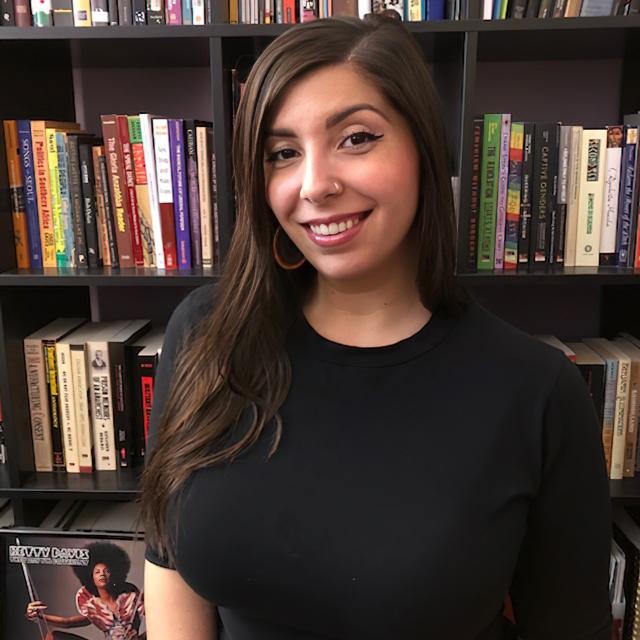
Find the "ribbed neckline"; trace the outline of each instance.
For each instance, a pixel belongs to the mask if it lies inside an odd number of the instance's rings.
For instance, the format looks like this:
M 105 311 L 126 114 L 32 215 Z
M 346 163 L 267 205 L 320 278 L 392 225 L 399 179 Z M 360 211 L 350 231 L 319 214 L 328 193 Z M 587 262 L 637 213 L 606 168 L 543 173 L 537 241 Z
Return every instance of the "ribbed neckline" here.
M 313 357 L 323 360 L 345 365 L 365 367 L 388 366 L 411 360 L 428 351 L 440 343 L 458 321 L 438 312 L 434 313 L 426 324 L 414 334 L 394 344 L 377 347 L 358 347 L 346 345 L 332 341 L 322 336 L 311 326 L 301 311 L 291 330 L 291 338 L 297 343 L 303 345 Z

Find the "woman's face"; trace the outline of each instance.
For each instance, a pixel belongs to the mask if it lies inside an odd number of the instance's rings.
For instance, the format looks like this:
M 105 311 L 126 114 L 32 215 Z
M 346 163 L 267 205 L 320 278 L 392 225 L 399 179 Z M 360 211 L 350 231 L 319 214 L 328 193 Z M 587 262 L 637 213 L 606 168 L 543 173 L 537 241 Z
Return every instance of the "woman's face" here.
M 416 213 L 419 193 L 419 156 L 414 138 L 405 119 L 388 103 L 379 90 L 345 63 L 314 71 L 295 82 L 285 93 L 268 131 L 265 146 L 265 185 L 267 201 L 282 228 L 321 275 L 332 280 L 348 281 L 386 274 L 402 265 L 413 264 L 408 233 Z
M 93 579 L 94 583 L 97 588 L 106 588 L 110 582 L 111 576 L 111 572 L 107 564 L 101 563 L 97 563 L 93 569 Z

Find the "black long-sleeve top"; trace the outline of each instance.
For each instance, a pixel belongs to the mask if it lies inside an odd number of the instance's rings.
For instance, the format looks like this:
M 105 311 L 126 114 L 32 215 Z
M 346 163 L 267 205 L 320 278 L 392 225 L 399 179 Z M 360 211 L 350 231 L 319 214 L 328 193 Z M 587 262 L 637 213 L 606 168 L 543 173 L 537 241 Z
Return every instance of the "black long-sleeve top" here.
M 201 596 L 216 604 L 227 640 L 446 640 L 502 640 L 508 636 L 501 612 L 506 593 L 511 594 L 520 636 L 525 640 L 611 640 L 608 577 L 611 530 L 610 500 L 599 423 L 586 386 L 576 367 L 558 351 L 520 332 L 472 301 L 458 320 L 436 312 L 420 332 L 390 347 L 354 348 L 323 339 L 300 314 L 288 336 L 287 349 L 292 365 L 292 386 L 281 411 L 285 430 L 276 454 L 267 461 L 274 430 L 267 428 L 257 444 L 233 461 L 194 472 L 184 490 L 178 513 L 179 528 L 174 546 L 179 574 Z M 153 448 L 178 346 L 187 328 L 211 307 L 214 289 L 210 285 L 192 292 L 174 313 L 167 330 L 156 381 L 149 445 Z M 147 544 L 147 560 L 163 566 L 169 565 Z

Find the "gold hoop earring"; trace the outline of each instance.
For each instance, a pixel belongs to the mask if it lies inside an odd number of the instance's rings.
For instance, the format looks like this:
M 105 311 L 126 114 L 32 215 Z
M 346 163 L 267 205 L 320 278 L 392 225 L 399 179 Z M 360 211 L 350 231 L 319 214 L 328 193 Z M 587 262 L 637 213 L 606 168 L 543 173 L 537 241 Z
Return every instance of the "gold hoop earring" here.
M 283 260 L 279 254 L 277 246 L 278 239 L 278 235 L 282 228 L 281 226 L 278 226 L 272 240 L 272 247 L 274 258 L 277 264 L 282 268 L 286 270 L 294 270 L 303 265 L 306 259 L 303 255 L 301 260 L 295 263 L 288 263 Z

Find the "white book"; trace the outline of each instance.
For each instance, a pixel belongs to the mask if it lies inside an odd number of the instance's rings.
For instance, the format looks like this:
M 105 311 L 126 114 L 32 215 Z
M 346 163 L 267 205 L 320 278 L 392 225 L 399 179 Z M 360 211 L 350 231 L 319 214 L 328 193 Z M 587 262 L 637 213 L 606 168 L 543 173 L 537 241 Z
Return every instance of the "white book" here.
M 196 149 L 198 173 L 201 232 L 202 256 L 202 264 L 204 268 L 213 266 L 213 233 L 211 199 L 209 154 L 210 155 L 207 126 L 196 126 Z
M 72 378 L 70 345 L 68 338 L 56 342 L 56 349 L 57 371 L 60 400 L 61 427 L 66 471 L 70 473 L 80 473 L 78 439 Z
M 155 163 L 155 156 L 152 126 L 153 116 L 145 113 L 140 113 L 140 122 L 143 144 L 143 151 L 148 184 L 148 191 L 152 222 L 156 263 L 158 269 L 165 269 L 165 264 L 161 221 Z M 194 17 L 195 15 L 195 1 L 194 3 Z
M 491 20 L 492 18 L 493 6 L 493 0 L 483 0 L 483 19 L 486 20 Z
M 192 4 L 193 18 L 193 25 L 205 25 L 205 11 L 204 0 L 193 0 Z
M 152 122 L 153 130 L 153 139 L 155 152 L 156 172 L 158 195 L 158 200 L 160 204 L 173 204 L 173 195 L 171 165 L 170 149 L 168 125 L 168 120 L 164 118 L 154 118 Z
M 572 126 L 570 134 L 567 185 L 567 206 L 565 226 L 564 266 L 575 267 L 577 231 L 579 197 L 580 185 L 580 167 L 582 138 L 583 126 Z
M 580 170 L 580 189 L 577 228 L 576 255 L 575 266 L 599 266 L 600 238 L 605 176 L 607 133 L 605 129 L 583 129 Z
M 601 254 L 615 254 L 616 248 L 616 236 L 618 216 L 618 202 L 622 153 L 622 127 L 610 127 L 607 131 L 607 141 L 603 203 L 603 211 L 601 228 L 600 249 Z M 620 131 L 619 141 L 611 131 L 616 129 Z
M 372 4 L 371 0 L 358 0 L 358 16 L 362 19 L 368 14 L 372 12 Z

